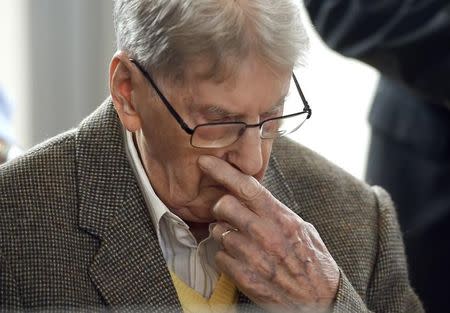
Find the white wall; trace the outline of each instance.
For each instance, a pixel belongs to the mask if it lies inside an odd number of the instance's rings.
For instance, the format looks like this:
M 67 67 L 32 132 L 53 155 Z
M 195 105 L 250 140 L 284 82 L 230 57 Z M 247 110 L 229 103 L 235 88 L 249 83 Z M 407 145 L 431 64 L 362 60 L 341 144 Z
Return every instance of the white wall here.
M 28 33 L 29 26 L 28 19 L 28 0 L 0 0 L 0 83 L 2 87 L 14 104 L 16 109 L 13 122 L 13 128 L 16 138 L 21 146 L 29 146 L 28 134 L 30 133 L 29 120 L 30 117 L 27 112 L 27 108 L 30 101 L 29 82 L 27 74 L 30 66 L 28 55 L 29 48 Z
M 16 108 L 14 127 L 19 146 L 27 148 L 58 133 L 75 126 L 108 96 L 108 65 L 115 48 L 112 21 L 112 0 L 0 0 L 0 81 L 9 94 Z
M 307 66 L 296 71 L 306 98 L 311 106 L 313 113 L 310 120 L 305 123 L 300 130 L 291 135 L 292 138 L 316 151 L 360 179 L 364 178 L 368 148 L 369 134 L 369 128 L 367 117 L 379 75 L 374 69 L 360 62 L 345 58 L 335 53 L 326 47 L 309 24 L 308 27 L 311 40 L 311 47 Z
M 31 61 L 30 74 L 31 83 L 30 88 L 32 96 L 28 112 L 32 115 L 30 141 L 34 144 L 72 127 L 77 126 L 82 119 L 96 108 L 108 96 L 108 66 L 114 50 L 114 43 L 112 19 L 112 0 L 29 0 L 30 42 L 30 50 L 29 57 Z

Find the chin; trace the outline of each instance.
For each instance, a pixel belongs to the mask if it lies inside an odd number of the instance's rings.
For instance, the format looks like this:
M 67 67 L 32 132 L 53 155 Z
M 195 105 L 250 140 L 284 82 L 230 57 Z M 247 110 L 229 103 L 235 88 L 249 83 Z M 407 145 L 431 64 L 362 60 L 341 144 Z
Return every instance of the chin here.
M 223 196 L 230 192 L 222 186 L 212 185 L 206 186 L 208 187 L 199 188 L 198 193 L 189 201 L 182 201 L 177 205 L 172 205 L 168 206 L 172 212 L 183 220 L 187 222 L 200 223 L 210 223 L 216 220 L 212 213 L 212 209 L 219 199 Z
M 209 208 L 198 209 L 200 208 L 185 207 L 180 209 L 171 209 L 172 212 L 184 221 L 186 222 L 197 223 L 210 223 L 215 221 L 215 219 L 212 215 L 211 212 L 212 206 Z

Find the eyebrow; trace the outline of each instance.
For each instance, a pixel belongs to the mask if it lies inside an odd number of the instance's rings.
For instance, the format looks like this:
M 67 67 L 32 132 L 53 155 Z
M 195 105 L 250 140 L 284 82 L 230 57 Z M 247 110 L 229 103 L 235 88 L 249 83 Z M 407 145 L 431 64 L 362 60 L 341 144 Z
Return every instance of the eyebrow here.
M 244 116 L 242 114 L 230 112 L 225 109 L 217 105 L 209 105 L 203 112 L 207 114 L 214 114 L 222 116 L 233 117 L 240 117 Z M 282 106 L 284 105 L 285 99 L 287 96 L 287 94 L 285 94 L 267 111 L 266 111 L 261 114 L 268 114 L 272 113 L 276 111 Z
M 204 112 L 208 114 L 213 114 L 225 116 L 237 116 L 240 114 L 234 114 L 221 107 L 220 107 L 217 105 L 210 105 L 212 106 L 208 106 L 206 110 Z

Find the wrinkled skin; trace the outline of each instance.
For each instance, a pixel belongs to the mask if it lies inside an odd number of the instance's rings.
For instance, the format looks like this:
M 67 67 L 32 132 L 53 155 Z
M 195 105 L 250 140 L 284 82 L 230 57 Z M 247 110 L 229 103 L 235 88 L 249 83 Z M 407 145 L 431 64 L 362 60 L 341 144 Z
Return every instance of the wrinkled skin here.
M 306 222 L 275 198 L 255 178 L 242 173 L 222 160 L 209 156 L 202 156 L 199 160 L 200 168 L 208 175 L 230 191 L 214 205 L 213 214 L 219 222 L 213 230 L 213 237 L 223 245 L 223 249 L 216 254 L 216 262 L 218 267 L 232 279 L 239 289 L 258 305 L 272 312 L 327 312 L 331 311 L 339 283 L 339 269 L 313 225 Z M 239 231 L 232 231 L 222 237 L 223 233 L 232 227 Z

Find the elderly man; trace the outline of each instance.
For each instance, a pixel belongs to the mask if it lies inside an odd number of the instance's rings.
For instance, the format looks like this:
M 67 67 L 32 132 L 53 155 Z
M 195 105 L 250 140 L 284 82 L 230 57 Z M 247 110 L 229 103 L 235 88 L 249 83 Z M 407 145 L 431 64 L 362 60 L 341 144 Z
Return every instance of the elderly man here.
M 307 45 L 296 0 L 220 1 L 116 0 L 114 13 L 118 50 L 110 65 L 111 97 L 77 128 L 39 145 L 0 171 L 1 309 L 6 310 L 97 310 L 167 312 L 254 312 L 422 312 L 420 303 L 409 285 L 402 242 L 392 204 L 384 191 L 364 185 L 306 148 L 280 137 L 298 129 L 312 114 L 293 71 Z M 285 105 L 286 98 L 299 100 L 293 105 Z

